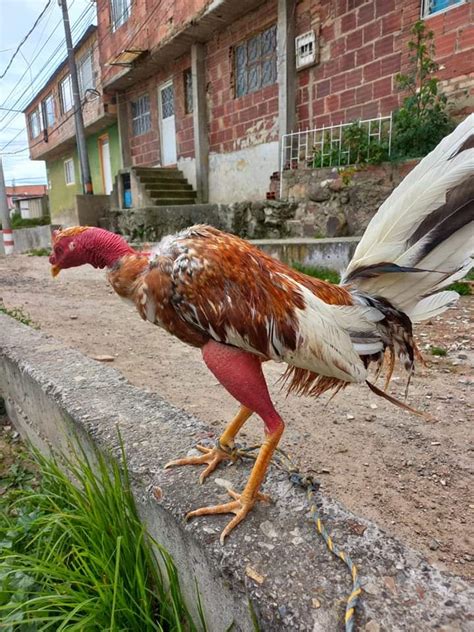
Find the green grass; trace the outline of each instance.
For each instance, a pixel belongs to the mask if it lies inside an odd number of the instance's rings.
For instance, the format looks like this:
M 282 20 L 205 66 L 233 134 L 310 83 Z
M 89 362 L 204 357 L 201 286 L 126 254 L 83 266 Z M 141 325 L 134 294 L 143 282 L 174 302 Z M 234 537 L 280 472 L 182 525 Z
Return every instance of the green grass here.
M 161 572 L 152 551 L 151 540 L 139 518 L 134 501 L 124 457 L 120 468 L 115 461 L 109 462 L 97 452 L 93 458 L 95 464 L 81 451 L 74 459 L 35 457 L 39 471 L 39 482 L 35 489 L 27 484 L 20 488 L 14 486 L 0 497 L 0 620 L 4 623 L 0 627 L 7 632 L 27 632 L 47 630 L 114 632 L 129 630 L 144 632 L 160 631 L 193 632 L 197 629 L 184 604 L 175 567 L 168 553 L 155 543 L 162 565 Z M 19 472 L 9 472 L 10 482 L 22 476 Z M 205 628 L 204 619 L 199 624 Z
M 33 227 L 44 225 L 47 225 L 51 223 L 51 219 L 49 215 L 44 216 L 39 218 L 25 219 L 21 217 L 20 213 L 14 213 L 11 219 L 11 226 L 13 229 L 17 229 Z
M 296 262 L 291 265 L 294 269 L 307 275 L 318 278 L 322 280 L 332 282 L 330 283 L 338 284 L 340 280 L 340 274 L 334 270 L 320 267 L 312 266 L 305 266 Z
M 20 307 L 7 308 L 0 300 L 0 313 L 3 313 L 15 319 L 21 323 L 32 327 L 39 330 L 39 327 L 31 318 L 29 314 Z
M 28 250 L 27 256 L 38 256 L 40 257 L 45 256 L 49 256 L 51 253 L 51 248 L 37 248 L 29 251 Z
M 444 347 L 431 346 L 430 349 L 430 353 L 434 356 L 443 357 L 447 356 L 447 351 Z

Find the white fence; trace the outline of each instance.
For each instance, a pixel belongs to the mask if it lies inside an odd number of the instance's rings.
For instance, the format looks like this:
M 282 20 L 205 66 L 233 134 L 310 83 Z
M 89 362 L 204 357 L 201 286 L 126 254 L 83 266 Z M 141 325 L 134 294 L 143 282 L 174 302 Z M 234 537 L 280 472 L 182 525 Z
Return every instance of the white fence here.
M 392 114 L 387 116 L 353 122 L 321 127 L 313 129 L 290 133 L 283 136 L 281 142 L 280 180 L 282 184 L 282 171 L 305 168 L 336 167 L 346 166 L 362 162 L 370 162 L 382 157 L 388 157 L 391 152 L 392 122 Z

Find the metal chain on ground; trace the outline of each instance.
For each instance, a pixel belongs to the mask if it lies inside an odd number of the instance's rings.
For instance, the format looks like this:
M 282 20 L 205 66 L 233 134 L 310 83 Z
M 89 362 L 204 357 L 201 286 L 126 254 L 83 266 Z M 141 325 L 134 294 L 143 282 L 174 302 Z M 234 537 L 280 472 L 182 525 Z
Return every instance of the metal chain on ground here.
M 316 503 L 316 496 L 321 484 L 310 474 L 303 474 L 284 450 L 277 448 L 272 459 L 271 464 L 287 473 L 292 484 L 305 490 L 312 520 L 318 533 L 323 539 L 330 552 L 339 559 L 343 561 L 349 570 L 352 580 L 352 590 L 346 601 L 345 616 L 344 620 L 345 626 L 345 632 L 355 632 L 355 614 L 362 590 L 357 567 L 349 556 L 341 549 L 335 543 L 325 527 L 319 510 Z M 216 445 L 219 449 L 227 453 L 234 463 L 237 459 L 256 459 L 256 451 L 262 446 L 256 445 L 247 447 L 237 446 L 231 449 L 223 445 L 217 440 Z

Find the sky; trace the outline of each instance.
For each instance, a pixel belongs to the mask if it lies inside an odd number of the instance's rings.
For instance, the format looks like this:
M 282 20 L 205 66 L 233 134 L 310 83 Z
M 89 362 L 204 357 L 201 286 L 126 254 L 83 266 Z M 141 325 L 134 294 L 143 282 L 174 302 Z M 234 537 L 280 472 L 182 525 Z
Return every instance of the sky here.
M 62 12 L 57 0 L 52 0 L 45 13 L 14 59 L 5 76 L 0 81 L 0 153 L 3 163 L 6 185 L 11 186 L 14 179 L 15 184 L 47 184 L 46 170 L 44 161 L 30 161 L 28 150 L 23 151 L 28 145 L 25 118 L 22 113 L 10 112 L 6 109 L 22 110 L 46 82 L 55 69 L 66 57 Z M 28 32 L 46 5 L 48 0 L 0 0 L 0 75 L 3 74 L 17 46 Z M 78 41 L 82 34 L 91 23 L 96 23 L 96 4 L 91 0 L 67 0 L 74 44 Z

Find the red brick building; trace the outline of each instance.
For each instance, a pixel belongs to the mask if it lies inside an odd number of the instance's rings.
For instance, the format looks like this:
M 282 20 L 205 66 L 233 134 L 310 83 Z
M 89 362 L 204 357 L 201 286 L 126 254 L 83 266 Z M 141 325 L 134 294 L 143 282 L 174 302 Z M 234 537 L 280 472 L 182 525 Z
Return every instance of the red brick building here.
M 296 130 L 389 114 L 399 103 L 401 95 L 396 92 L 395 75 L 407 68 L 410 29 L 421 15 L 434 32 L 439 75 L 459 111 L 471 111 L 474 103 L 474 3 L 456 0 L 238 0 L 97 0 L 99 49 L 104 91 L 117 100 L 123 166 L 177 164 L 197 189 L 200 199 L 221 202 L 265 197 L 270 174 L 278 168 L 280 135 Z

